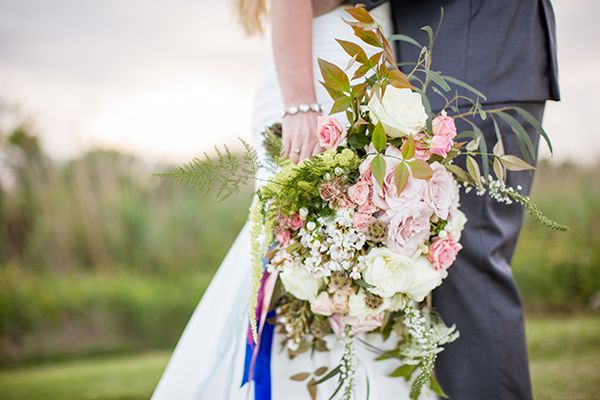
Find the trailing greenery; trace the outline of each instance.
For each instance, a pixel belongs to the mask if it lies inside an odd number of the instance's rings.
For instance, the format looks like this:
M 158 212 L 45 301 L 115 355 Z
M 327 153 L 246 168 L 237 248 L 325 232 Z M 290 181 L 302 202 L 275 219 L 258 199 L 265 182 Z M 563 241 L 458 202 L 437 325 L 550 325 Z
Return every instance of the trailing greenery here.
M 157 173 L 156 176 L 173 179 L 178 183 L 183 184 L 206 195 L 214 190 L 217 199 L 221 201 L 238 192 L 247 185 L 249 180 L 253 180 L 258 172 L 260 165 L 256 151 L 240 138 L 244 150 L 240 158 L 237 154 L 233 155 L 225 144 L 222 151 L 215 145 L 215 154 L 212 158 L 206 152 L 203 159 L 195 158 L 185 164 L 165 173 Z

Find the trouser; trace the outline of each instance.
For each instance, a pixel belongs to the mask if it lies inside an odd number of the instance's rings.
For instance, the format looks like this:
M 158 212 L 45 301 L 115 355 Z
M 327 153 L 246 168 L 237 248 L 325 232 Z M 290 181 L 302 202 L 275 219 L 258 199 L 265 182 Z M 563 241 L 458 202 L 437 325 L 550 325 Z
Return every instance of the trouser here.
M 474 190 L 468 193 L 461 189 L 461 208 L 469 219 L 461 238 L 463 248 L 443 285 L 433 292 L 433 303 L 447 324 L 455 324 L 460 331 L 460 337 L 440 354 L 436 366 L 436 374 L 443 388 L 452 400 L 526 400 L 532 398 L 524 324 L 522 303 L 512 273 L 510 264 L 524 217 L 524 208 L 517 204 L 508 205 L 499 203 L 487 196 L 478 196 Z M 520 185 L 524 194 L 529 194 L 533 178 L 532 171 L 508 172 L 507 184 L 515 188 Z M 497 119 L 501 129 L 506 153 L 521 156 L 516 136 L 507 124 Z M 476 123 L 484 134 L 490 152 L 497 139 L 491 118 Z M 541 121 L 544 110 L 544 102 L 516 103 Z M 525 121 L 515 116 L 526 128 L 537 150 L 539 135 Z M 473 130 L 470 126 L 457 121 L 458 131 Z M 464 160 L 457 161 L 464 169 Z

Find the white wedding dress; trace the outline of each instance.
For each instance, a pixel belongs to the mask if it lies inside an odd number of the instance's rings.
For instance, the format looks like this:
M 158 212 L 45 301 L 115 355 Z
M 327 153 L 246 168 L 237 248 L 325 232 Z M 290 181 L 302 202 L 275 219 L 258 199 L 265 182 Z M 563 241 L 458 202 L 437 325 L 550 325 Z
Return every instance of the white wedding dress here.
M 247 224 L 242 230 L 230 250 L 191 318 L 153 395 L 152 400 L 234 400 L 253 399 L 253 393 L 241 385 L 247 339 L 250 257 L 249 231 Z M 281 338 L 274 334 L 271 362 L 271 391 L 273 400 L 305 400 L 310 399 L 305 383 L 289 380 L 290 376 L 302 371 L 313 371 L 322 366 L 334 367 L 338 365 L 342 352 L 341 342 L 336 342 L 332 351 L 324 353 L 304 353 L 290 362 L 286 352 L 281 350 Z M 386 376 L 400 365 L 394 361 L 375 361 L 375 355 L 357 342 L 357 357 L 358 361 L 356 399 L 366 399 L 366 377 L 369 376 L 370 398 L 374 400 L 399 400 L 408 399 L 408 386 L 402 378 L 391 378 Z M 341 18 L 346 17 L 343 6 L 313 20 L 313 52 L 315 77 L 321 77 L 315 60 L 322 58 L 344 68 L 350 59 L 334 39 L 356 40 L 350 27 Z M 265 70 L 258 88 L 254 106 L 253 129 L 255 136 L 255 147 L 260 150 L 262 128 L 278 121 L 284 107 L 281 96 L 274 63 L 270 62 Z M 389 5 L 385 3 L 371 12 L 388 33 L 392 32 Z M 318 399 L 328 399 L 335 389 L 336 377 L 318 386 Z M 317 99 L 327 110 L 332 104 L 328 94 L 320 84 L 315 83 Z M 381 345 L 380 339 L 374 335 L 364 337 L 375 345 Z M 425 389 L 421 399 L 436 399 L 434 395 Z

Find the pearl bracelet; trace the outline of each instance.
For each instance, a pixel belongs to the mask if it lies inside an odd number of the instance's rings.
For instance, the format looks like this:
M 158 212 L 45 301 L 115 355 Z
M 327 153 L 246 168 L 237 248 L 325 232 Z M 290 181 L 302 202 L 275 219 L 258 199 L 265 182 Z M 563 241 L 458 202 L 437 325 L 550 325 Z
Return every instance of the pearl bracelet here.
M 282 118 L 289 115 L 293 116 L 299 113 L 318 112 L 323 112 L 323 106 L 317 103 L 307 104 L 308 103 L 303 103 L 298 105 L 292 106 L 285 110 L 282 114 Z

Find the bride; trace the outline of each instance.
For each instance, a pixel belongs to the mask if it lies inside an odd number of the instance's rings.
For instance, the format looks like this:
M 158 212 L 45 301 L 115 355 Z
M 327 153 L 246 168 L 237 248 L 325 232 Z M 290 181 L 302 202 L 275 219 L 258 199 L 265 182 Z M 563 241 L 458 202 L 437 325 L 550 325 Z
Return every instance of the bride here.
M 219 269 L 188 324 L 153 395 L 154 400 L 220 399 L 291 400 L 310 399 L 306 383 L 290 380 L 291 375 L 325 366 L 334 367 L 341 357 L 343 344 L 335 339 L 330 340 L 330 352 L 305 352 L 291 361 L 281 347 L 277 332 L 272 339 L 271 350 L 270 374 L 257 374 L 251 388 L 242 384 L 246 354 L 248 301 L 250 284 L 250 254 L 249 233 L 246 225 L 242 230 Z M 266 67 L 256 93 L 253 116 L 253 130 L 256 148 L 260 149 L 262 128 L 277 122 L 282 122 L 283 156 L 297 162 L 320 152 L 317 136 L 317 117 L 322 113 L 327 114 L 332 104 L 326 91 L 318 82 L 317 58 L 321 58 L 340 66 L 346 65 L 349 59 L 334 39 L 354 40 L 353 32 L 342 19 L 345 8 L 340 0 L 273 0 L 269 11 L 272 31 L 273 59 Z M 376 355 L 360 344 L 357 349 L 358 368 L 356 398 L 366 398 L 369 385 L 371 399 L 408 399 L 409 386 L 402 379 L 387 377 L 399 365 L 389 361 L 375 361 Z M 265 0 L 235 0 L 242 24 L 249 34 L 260 32 L 266 12 Z M 385 3 L 371 11 L 385 32 L 391 33 L 392 27 L 389 4 Z M 319 399 L 328 399 L 335 389 L 333 379 L 317 385 Z M 365 340 L 378 347 L 386 344 L 365 335 Z M 436 397 L 426 390 L 421 399 L 432 399 Z M 263 338 L 261 349 L 269 341 Z

